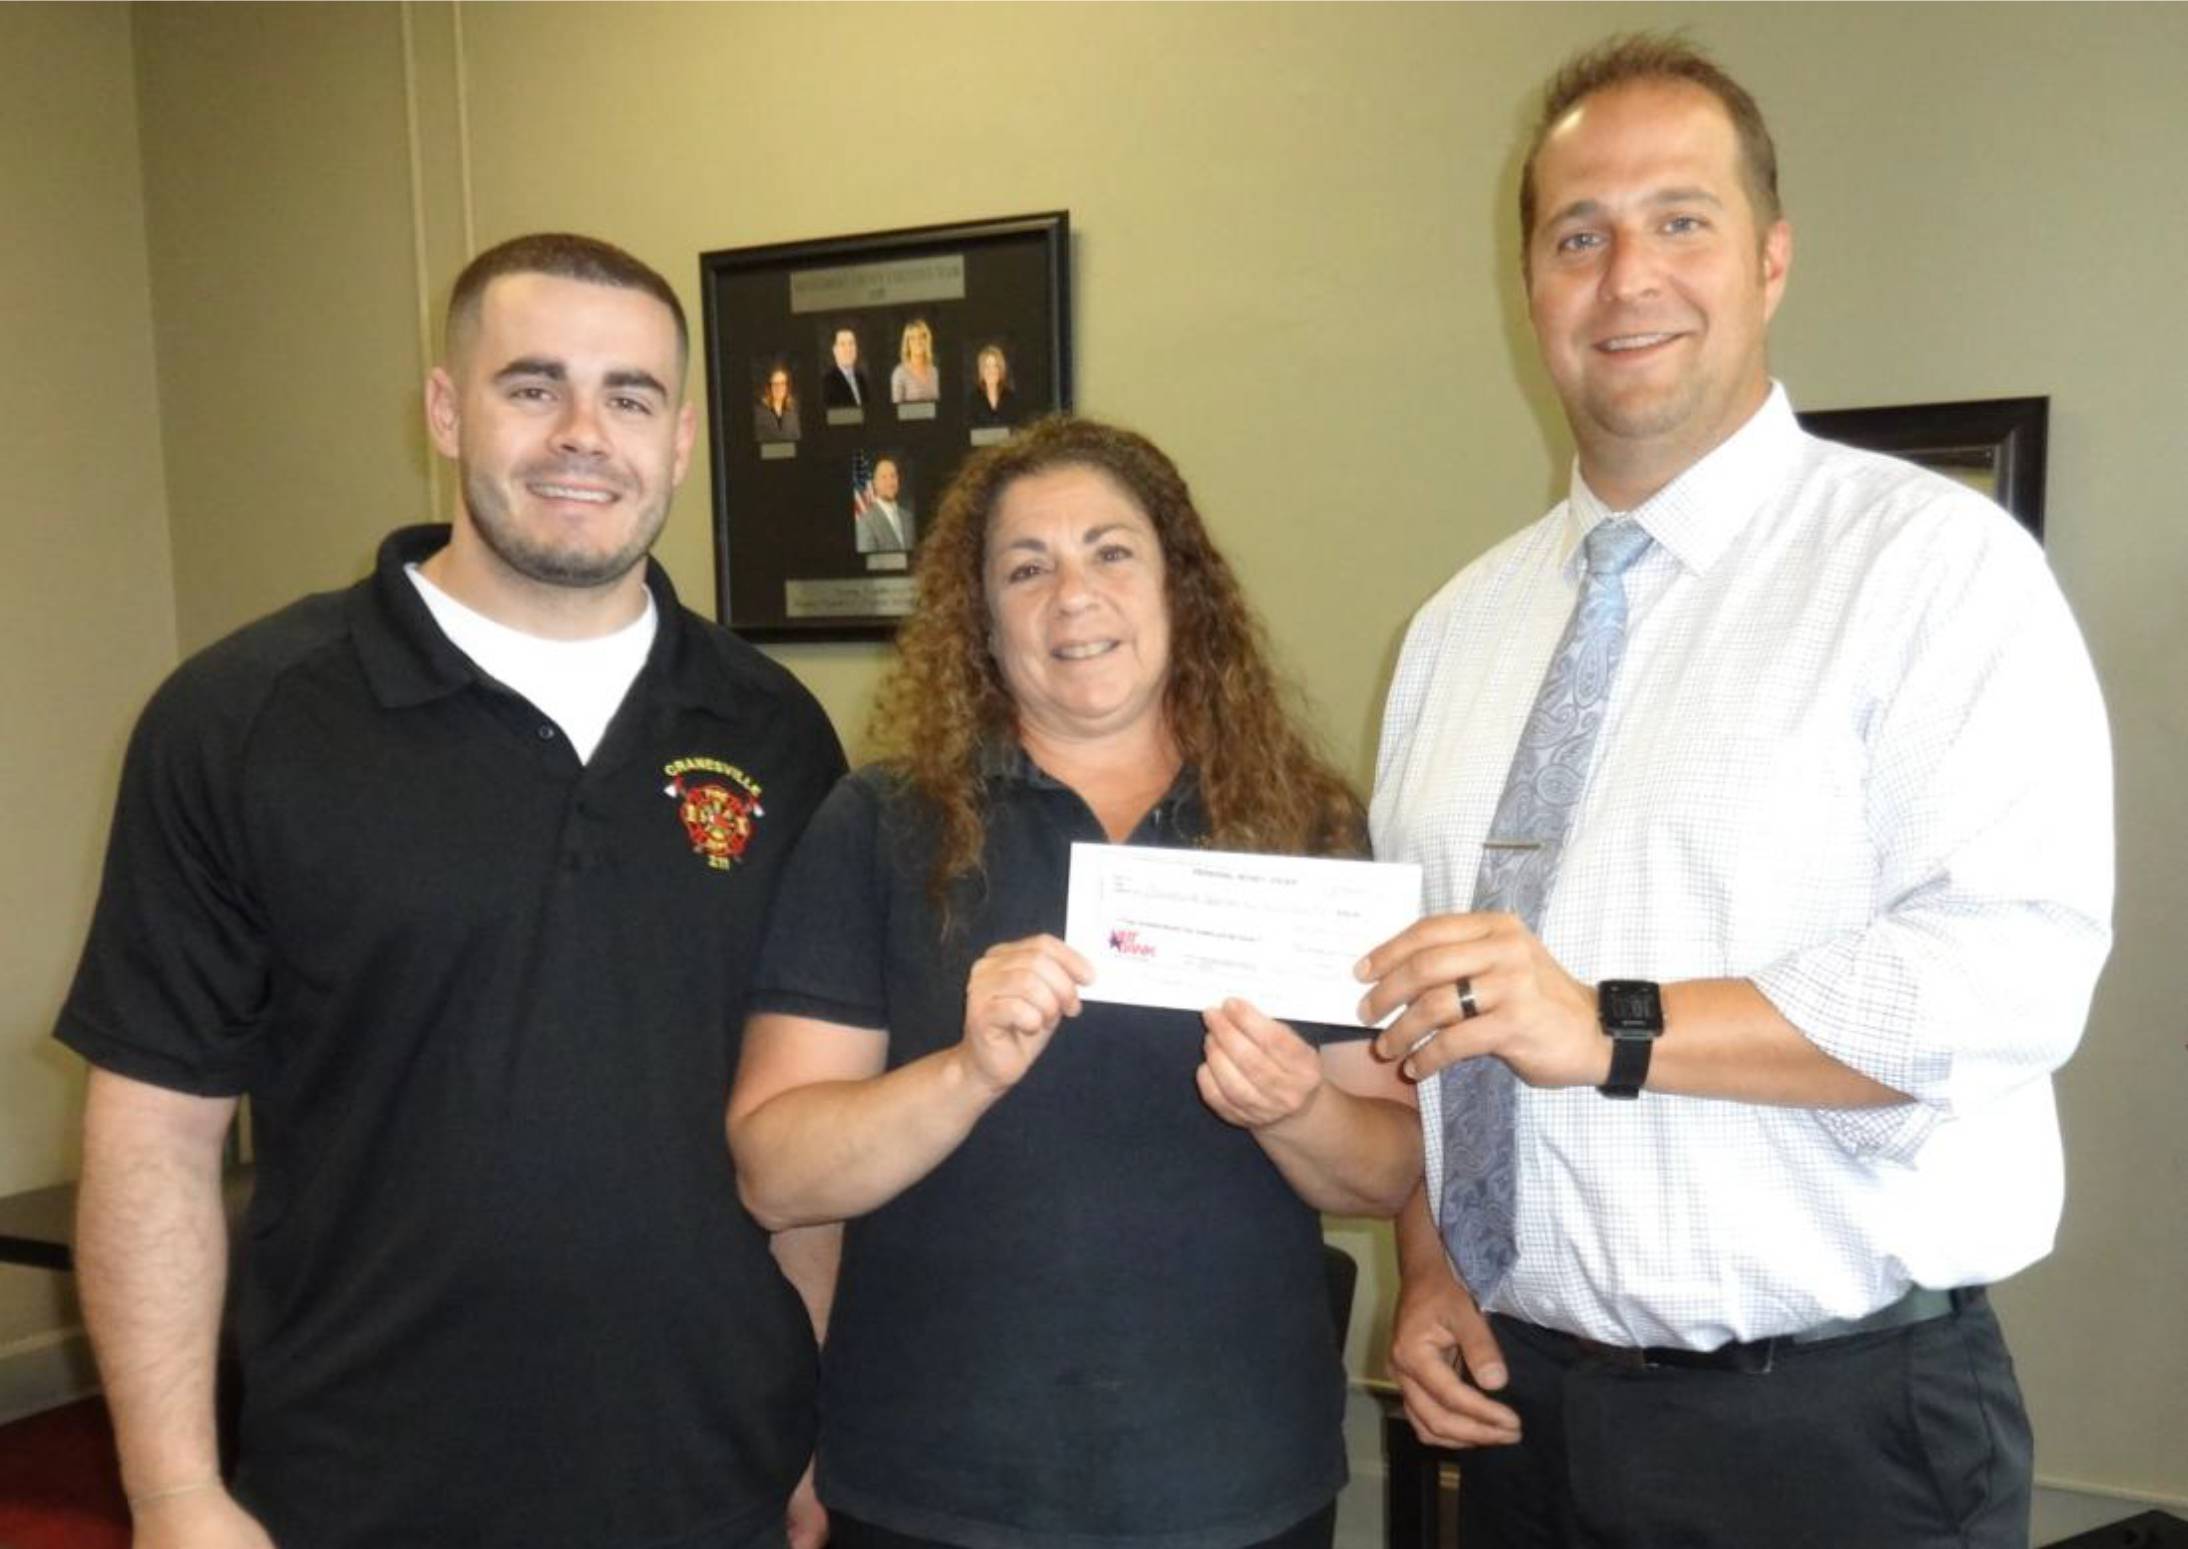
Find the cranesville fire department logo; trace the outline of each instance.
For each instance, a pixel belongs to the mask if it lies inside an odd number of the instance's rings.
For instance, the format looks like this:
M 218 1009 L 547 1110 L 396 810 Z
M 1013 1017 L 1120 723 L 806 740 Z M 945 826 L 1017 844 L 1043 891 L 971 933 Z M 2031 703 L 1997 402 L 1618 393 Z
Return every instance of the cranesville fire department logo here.
M 702 855 L 710 869 L 727 870 L 742 860 L 755 830 L 756 820 L 764 815 L 759 784 L 735 766 L 715 759 L 695 757 L 675 760 L 663 768 L 669 779 L 663 793 L 678 802 L 678 815 L 690 840 L 694 854 Z M 721 775 L 724 780 L 694 780 L 686 777 L 701 773 Z

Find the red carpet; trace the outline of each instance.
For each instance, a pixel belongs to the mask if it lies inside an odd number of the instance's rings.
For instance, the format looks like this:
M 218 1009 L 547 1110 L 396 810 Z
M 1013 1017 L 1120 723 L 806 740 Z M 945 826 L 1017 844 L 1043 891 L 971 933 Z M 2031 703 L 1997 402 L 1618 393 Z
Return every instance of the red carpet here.
M 0 1549 L 129 1549 L 129 1517 L 121 1486 L 106 1409 L 102 1401 L 94 1397 L 0 1427 Z

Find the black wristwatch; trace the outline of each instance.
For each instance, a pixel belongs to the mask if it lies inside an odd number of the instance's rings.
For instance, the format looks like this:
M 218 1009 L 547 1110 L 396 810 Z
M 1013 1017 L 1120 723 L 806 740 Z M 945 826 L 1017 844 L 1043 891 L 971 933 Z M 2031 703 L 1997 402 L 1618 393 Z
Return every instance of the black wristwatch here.
M 1608 1080 L 1597 1089 L 1606 1098 L 1637 1099 L 1648 1075 L 1654 1041 L 1664 1032 L 1664 1022 L 1659 985 L 1651 981 L 1605 980 L 1598 987 L 1599 1021 L 1604 1034 L 1612 1040 L 1612 1058 Z

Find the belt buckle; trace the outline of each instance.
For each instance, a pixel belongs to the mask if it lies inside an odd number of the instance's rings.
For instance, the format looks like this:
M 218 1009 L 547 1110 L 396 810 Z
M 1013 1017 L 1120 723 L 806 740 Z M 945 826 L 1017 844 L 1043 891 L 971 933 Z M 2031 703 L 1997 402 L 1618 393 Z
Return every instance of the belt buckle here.
M 1767 1375 L 1774 1370 L 1778 1340 L 1767 1338 L 1748 1342 L 1733 1342 L 1710 1350 L 1700 1351 L 1675 1348 L 1650 1347 L 1636 1352 L 1642 1359 L 1641 1364 L 1651 1369 L 1724 1372 L 1745 1375 Z

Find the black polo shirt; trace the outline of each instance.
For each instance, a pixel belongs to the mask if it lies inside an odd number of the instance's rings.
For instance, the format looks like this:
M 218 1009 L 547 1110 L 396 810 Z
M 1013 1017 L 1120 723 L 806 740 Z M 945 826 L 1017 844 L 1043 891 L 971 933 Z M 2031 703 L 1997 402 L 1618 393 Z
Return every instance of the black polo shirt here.
M 648 567 L 660 625 L 651 653 L 589 764 L 530 703 L 485 676 L 442 635 L 403 569 L 446 543 L 445 527 L 391 536 L 371 579 L 291 606 L 192 657 L 156 693 L 130 743 L 98 911 L 57 1035 L 100 1067 L 178 1091 L 252 1096 L 258 1166 L 236 1311 L 246 1383 L 238 1492 L 283 1546 L 709 1546 L 735 1543 L 778 1513 L 810 1450 L 815 1352 L 805 1312 L 737 1198 L 721 1120 L 763 924 L 785 857 L 843 765 L 839 743 L 811 695 L 752 648 L 680 606 L 664 572 Z
M 1323 1507 L 1344 1484 L 1343 1375 L 1331 1323 L 1318 1216 L 1298 1198 L 1249 1133 L 1214 1116 L 1196 1090 L 1204 1029 L 1198 1014 L 1087 1002 L 1058 1032 L 1026 1076 L 934 1171 L 878 1210 L 850 1223 L 823 1363 L 818 1487 L 826 1504 L 897 1532 L 977 1549 L 1230 1549 L 1269 1537 Z M 898 778 L 870 768 L 841 783 L 809 828 L 779 895 L 753 1006 L 883 1031 L 891 1069 L 961 1041 L 969 967 L 992 944 L 1063 929 L 1070 843 L 1105 837 L 1078 795 L 1014 754 L 989 779 L 984 878 L 955 889 L 956 930 L 945 936 L 926 889 L 937 824 Z M 1129 843 L 1191 844 L 1206 827 L 1189 775 L 1152 812 Z M 1347 1030 L 1300 1028 L 1317 1041 Z

